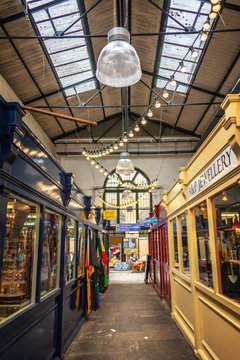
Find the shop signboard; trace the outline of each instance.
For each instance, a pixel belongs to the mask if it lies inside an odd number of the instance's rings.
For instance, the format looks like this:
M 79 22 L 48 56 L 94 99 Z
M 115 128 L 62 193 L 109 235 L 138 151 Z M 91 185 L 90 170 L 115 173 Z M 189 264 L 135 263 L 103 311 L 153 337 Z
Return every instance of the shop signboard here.
M 116 232 L 140 232 L 141 230 L 141 224 L 135 223 L 119 223 L 121 224 L 116 224 Z
M 128 238 L 123 240 L 123 245 L 124 249 L 136 249 L 136 238 Z
M 116 219 L 116 211 L 114 210 L 107 210 L 103 211 L 103 219 L 106 220 L 112 220 Z
M 236 156 L 230 145 L 222 153 L 218 155 L 214 161 L 212 161 L 210 165 L 197 177 L 189 184 L 188 189 L 188 194 L 189 200 L 193 198 L 204 190 L 229 172 L 238 165 L 238 161 Z

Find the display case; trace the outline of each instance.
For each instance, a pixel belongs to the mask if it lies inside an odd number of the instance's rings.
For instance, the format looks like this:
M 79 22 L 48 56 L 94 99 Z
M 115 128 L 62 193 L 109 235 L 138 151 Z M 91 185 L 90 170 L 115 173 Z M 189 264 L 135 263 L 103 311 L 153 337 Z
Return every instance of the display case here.
M 36 238 L 38 223 L 38 210 L 37 206 L 22 199 L 17 198 L 13 195 L 8 196 L 6 224 L 6 232 L 4 245 L 3 262 L 3 266 L 1 280 L 0 305 L 0 320 L 5 319 L 26 306 L 33 301 L 33 278 L 35 270 L 34 266 L 36 242 Z

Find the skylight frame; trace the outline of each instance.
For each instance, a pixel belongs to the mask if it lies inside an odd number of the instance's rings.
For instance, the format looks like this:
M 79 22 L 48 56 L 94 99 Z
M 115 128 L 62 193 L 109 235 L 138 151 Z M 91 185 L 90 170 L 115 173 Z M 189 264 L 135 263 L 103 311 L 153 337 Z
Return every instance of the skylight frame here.
M 94 59 L 92 57 L 89 45 L 85 38 L 61 39 L 61 31 L 66 35 L 74 34 L 75 35 L 81 35 L 85 33 L 84 23 L 83 19 L 78 20 L 81 15 L 77 0 L 70 0 L 60 1 L 55 4 L 53 0 L 41 0 L 34 2 L 28 2 L 29 11 L 32 15 L 34 25 L 41 36 L 52 36 L 57 35 L 59 39 L 42 39 L 42 44 L 48 57 L 51 66 L 55 71 L 61 85 L 67 97 L 75 94 L 97 89 L 97 81 L 95 75 L 95 69 L 93 63 Z M 69 30 L 65 31 L 73 22 L 76 22 Z M 65 67 L 64 76 L 61 75 L 63 72 L 61 68 L 63 66 Z M 84 79 L 79 82 L 73 77 Z M 72 89 L 69 85 L 70 80 L 72 80 Z M 76 69 L 76 64 L 79 64 L 79 69 Z M 65 43 L 61 47 L 61 42 Z M 85 77 L 88 72 L 88 78 Z
M 175 69 L 171 69 L 172 73 L 170 76 L 174 75 L 176 81 L 190 84 L 201 55 L 204 45 L 200 40 L 199 34 L 192 34 L 189 31 L 189 34 L 169 35 L 165 35 L 162 46 L 161 57 L 157 71 L 158 76 L 170 79 L 169 74 L 170 65 L 167 69 L 166 66 L 167 58 L 171 64 L 176 61 L 176 65 Z M 198 0 L 192 0 L 190 3 L 189 0 L 171 0 L 170 5 L 169 12 L 172 16 L 175 15 L 177 20 L 181 22 L 184 26 L 191 27 L 195 23 L 195 27 L 196 31 L 200 31 L 204 22 L 208 19 L 208 15 L 211 8 L 211 4 L 204 3 L 198 15 L 200 3 Z M 178 26 L 171 17 L 168 17 L 166 27 L 166 32 L 182 33 L 183 29 Z M 155 79 L 155 87 L 170 90 L 174 90 L 169 81 L 159 78 Z M 199 54 L 197 58 L 193 59 L 189 53 L 189 50 L 194 42 L 194 47 L 198 50 Z M 186 56 L 186 61 L 185 65 L 187 68 L 187 73 L 181 73 L 178 68 L 179 64 Z M 176 92 L 181 93 L 186 93 L 190 87 L 178 84 L 177 83 Z M 190 37 L 192 38 L 187 45 L 182 44 L 182 40 L 187 39 Z M 171 57 L 176 57 L 176 59 L 171 59 Z M 177 62 L 177 58 L 179 58 L 178 65 Z M 186 79 L 186 75 L 188 75 L 187 82 Z M 196 19 L 197 13 L 199 18 Z M 162 69 L 166 67 L 166 70 Z

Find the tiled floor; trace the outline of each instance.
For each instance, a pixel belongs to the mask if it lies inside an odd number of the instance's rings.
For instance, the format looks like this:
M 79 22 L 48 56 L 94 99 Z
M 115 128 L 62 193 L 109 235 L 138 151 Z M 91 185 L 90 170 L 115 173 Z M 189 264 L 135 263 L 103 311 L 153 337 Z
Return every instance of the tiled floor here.
M 170 312 L 167 307 L 162 304 L 151 284 L 144 284 L 144 274 L 127 272 L 114 272 L 110 274 L 110 284 L 107 293 L 101 296 L 101 307 L 98 311 L 91 314 L 89 319 L 83 326 L 78 333 L 68 351 L 65 358 L 67 360 L 180 360 L 188 360 L 195 359 L 193 352 L 172 321 L 170 316 Z

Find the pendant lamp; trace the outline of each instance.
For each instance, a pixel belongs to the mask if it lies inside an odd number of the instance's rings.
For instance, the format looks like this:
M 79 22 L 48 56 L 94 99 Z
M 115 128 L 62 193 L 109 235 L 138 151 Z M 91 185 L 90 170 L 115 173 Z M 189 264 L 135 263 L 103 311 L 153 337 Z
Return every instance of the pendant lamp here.
M 132 191 L 127 189 L 128 190 L 124 190 L 122 194 L 122 200 L 127 201 L 132 201 L 133 199 L 133 195 Z
M 116 169 L 116 173 L 117 173 L 120 175 L 130 175 L 135 172 L 134 166 L 130 158 L 130 154 L 127 152 L 122 152 L 120 155 L 120 159 L 118 162 Z
M 134 84 L 139 81 L 142 75 L 141 67 L 139 58 L 136 51 L 130 44 L 130 34 L 126 28 L 120 27 L 113 27 L 108 33 L 108 43 L 102 50 L 98 59 L 97 65 L 96 76 L 99 81 L 104 84 L 113 87 L 125 87 L 130 86 Z

